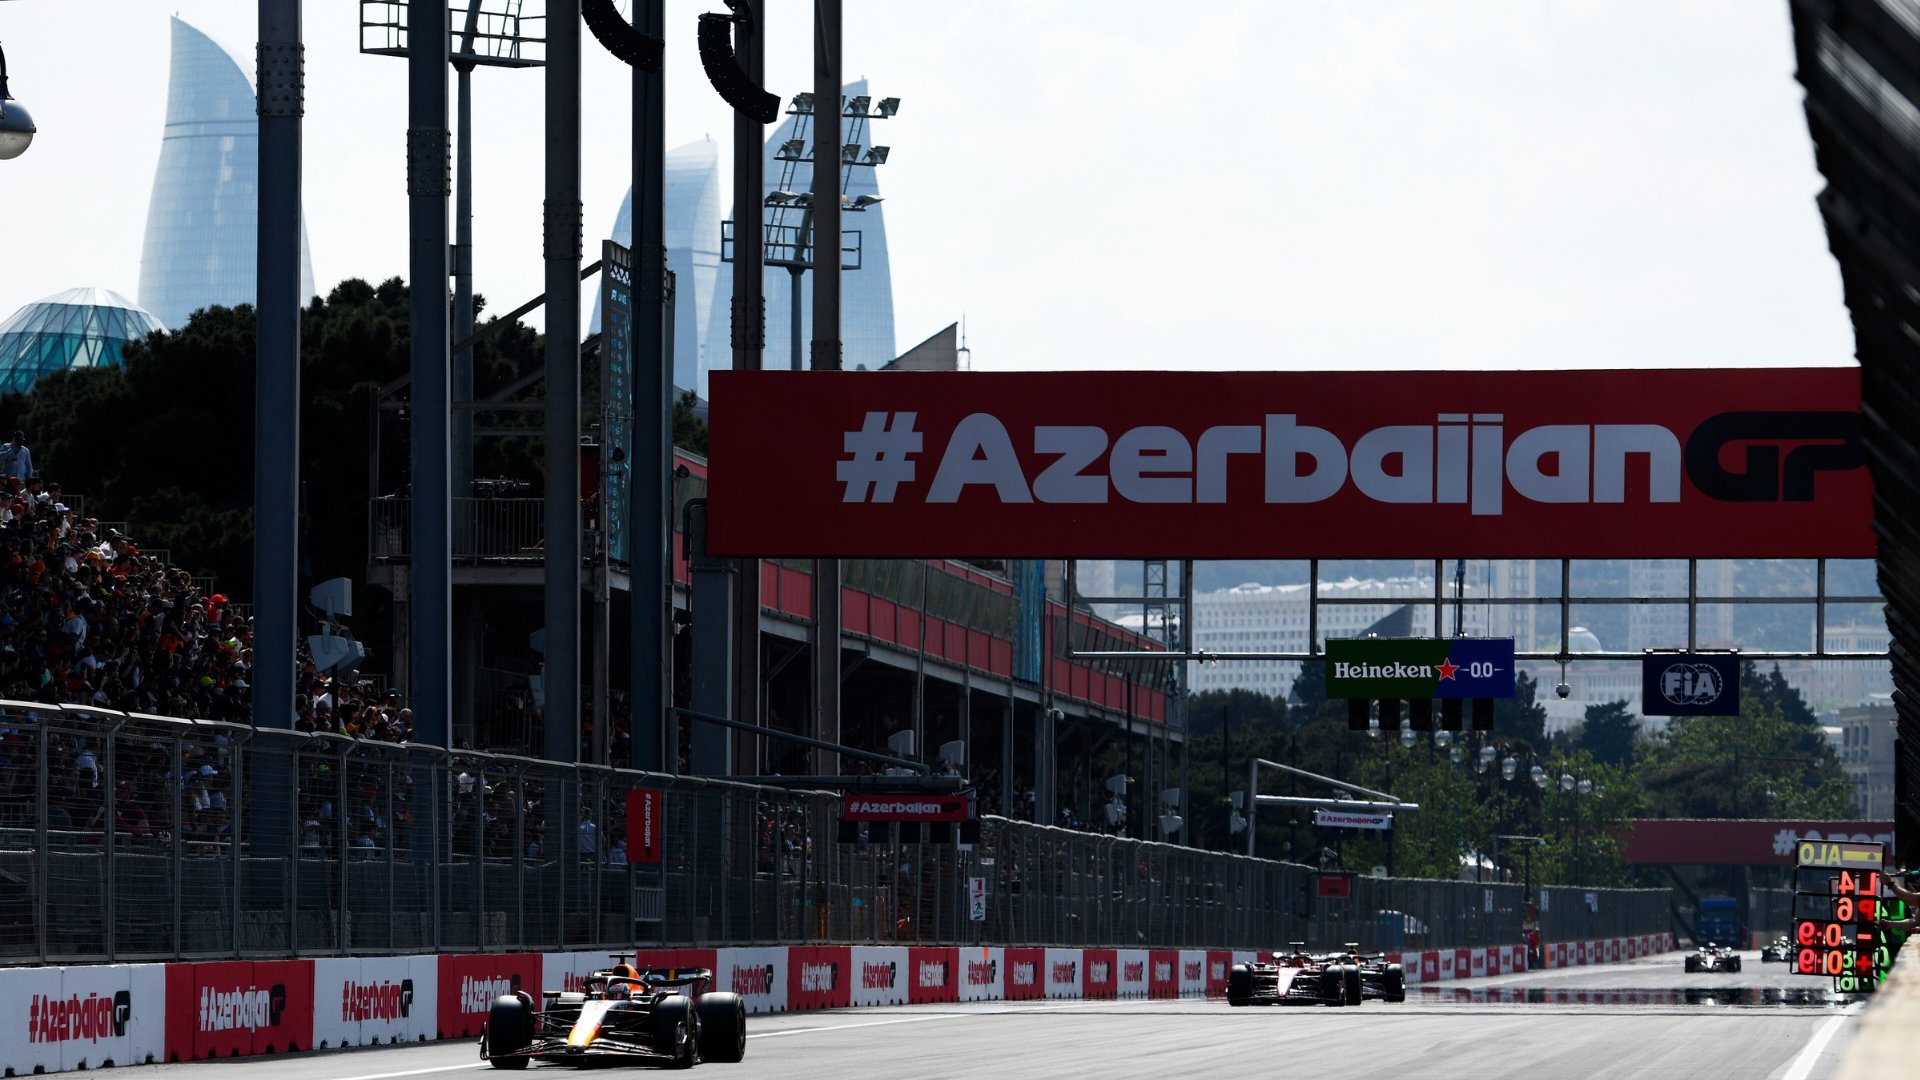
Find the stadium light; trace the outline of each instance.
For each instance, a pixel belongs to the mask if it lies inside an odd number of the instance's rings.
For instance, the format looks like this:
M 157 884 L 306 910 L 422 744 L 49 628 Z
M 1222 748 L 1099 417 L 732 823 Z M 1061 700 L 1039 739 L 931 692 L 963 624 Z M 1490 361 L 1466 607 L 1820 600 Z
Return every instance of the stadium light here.
M 857 164 L 859 159 L 861 146 L 858 142 L 842 145 L 842 162 L 848 164 Z
M 793 205 L 801 196 L 791 191 L 783 190 L 777 190 L 766 194 L 765 199 L 766 205 L 775 206 Z
M 867 95 L 857 95 L 848 99 L 843 116 L 866 116 L 871 102 L 871 97 Z
M 900 99 L 896 97 L 887 97 L 880 100 L 878 108 L 879 115 L 883 118 L 890 118 L 897 113 L 900 103 Z
M 869 148 L 865 157 L 867 164 L 878 166 L 886 163 L 890 152 L 890 146 L 877 145 Z
M 776 160 L 789 161 L 801 161 L 808 160 L 803 156 L 805 144 L 803 139 L 795 138 L 783 141 L 776 155 Z
M 791 112 L 800 115 L 812 115 L 814 105 L 814 95 L 809 92 L 803 92 L 795 95 L 792 100 Z
M 0 49 L 0 160 L 8 160 L 19 157 L 30 146 L 37 129 L 27 108 L 13 98 L 8 88 L 4 51 Z

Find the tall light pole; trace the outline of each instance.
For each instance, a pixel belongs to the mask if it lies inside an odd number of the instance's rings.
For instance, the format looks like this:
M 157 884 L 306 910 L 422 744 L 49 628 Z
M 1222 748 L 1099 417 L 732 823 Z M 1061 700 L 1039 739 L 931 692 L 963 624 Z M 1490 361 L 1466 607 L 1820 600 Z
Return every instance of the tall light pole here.
M 24 105 L 13 99 L 9 91 L 4 50 L 0 50 L 0 160 L 9 160 L 20 156 L 30 145 L 37 130 L 29 112 Z
M 574 762 L 579 754 L 581 580 L 579 271 L 582 249 L 580 185 L 581 0 L 551 0 L 549 7 L 546 83 L 544 248 L 547 307 L 545 342 L 546 398 L 544 437 L 545 481 L 545 725 L 544 748 L 548 760 Z M 561 806 L 567 821 L 573 808 Z
M 541 43 L 524 32 L 527 20 L 517 14 L 517 3 L 487 12 L 488 0 L 452 0 L 461 10 L 458 47 L 447 41 L 445 54 L 456 72 L 453 209 L 453 240 L 446 263 L 453 283 L 452 338 L 463 345 L 453 352 L 450 381 L 451 415 L 448 421 L 447 511 L 423 504 L 419 487 L 413 489 L 410 510 L 430 527 L 441 515 L 449 518 L 449 549 L 470 542 L 472 525 L 470 513 L 453 513 L 454 500 L 473 496 L 474 425 L 473 332 L 472 140 L 471 73 L 478 66 L 516 68 L 541 66 L 542 61 L 527 57 L 525 46 Z M 411 66 L 411 11 L 404 24 L 392 0 L 361 0 L 360 52 L 408 59 L 410 84 L 416 73 Z M 459 650 L 464 663 L 454 661 L 451 643 L 448 648 L 448 737 L 471 736 L 473 674 L 478 662 L 469 648 Z M 465 616 L 449 625 L 447 637 L 458 627 L 464 634 L 474 620 Z M 430 721 L 421 699 L 413 700 L 416 715 Z M 428 53 L 441 52 L 431 37 L 422 41 Z M 409 652 L 409 692 L 415 669 Z M 447 586 L 449 611 L 454 600 L 449 577 Z M 416 254 L 430 260 L 434 253 L 424 249 Z M 452 30 L 451 16 L 444 11 L 446 29 Z M 416 547 L 413 562 L 416 569 L 422 562 Z M 410 197 L 414 158 L 410 148 Z M 436 578 L 429 571 L 425 579 L 430 586 Z M 460 722 L 455 723 L 450 713 L 460 711 Z
M 733 369 L 743 371 L 761 370 L 765 335 L 763 283 L 763 237 L 758 218 L 764 171 L 762 152 L 765 126 L 777 116 L 779 99 L 762 89 L 765 43 L 764 0 L 723 0 L 732 14 L 702 14 L 698 24 L 698 43 L 704 71 L 717 92 L 734 110 L 734 207 L 737 220 L 752 212 L 753 227 L 736 228 L 730 332 Z M 696 595 L 694 666 L 695 708 L 717 714 L 724 705 L 736 720 L 755 726 L 761 722 L 760 560 L 745 556 L 736 562 L 725 604 L 709 606 Z M 758 760 L 759 744 L 745 735 L 736 736 L 732 763 L 718 751 L 709 724 L 694 730 L 696 771 L 711 772 Z M 707 676 L 716 668 L 727 668 L 730 683 L 722 694 L 720 682 Z M 724 606 L 726 613 L 724 632 L 714 626 L 716 613 Z
M 255 434 L 254 635 L 255 665 L 250 673 L 252 718 L 258 728 L 290 729 L 293 725 L 297 615 L 299 449 L 300 275 L 303 85 L 302 13 L 300 0 L 260 0 L 258 11 L 258 165 L 256 293 L 257 315 Z M 272 799 L 258 803 L 256 811 L 279 805 Z
M 410 519 L 408 700 L 415 718 L 415 738 L 429 745 L 448 746 L 451 701 L 451 586 L 450 419 L 452 406 L 449 349 L 449 201 L 451 194 L 451 133 L 448 127 L 449 10 L 443 2 L 411 3 L 408 14 L 409 115 L 407 192 L 409 197 Z

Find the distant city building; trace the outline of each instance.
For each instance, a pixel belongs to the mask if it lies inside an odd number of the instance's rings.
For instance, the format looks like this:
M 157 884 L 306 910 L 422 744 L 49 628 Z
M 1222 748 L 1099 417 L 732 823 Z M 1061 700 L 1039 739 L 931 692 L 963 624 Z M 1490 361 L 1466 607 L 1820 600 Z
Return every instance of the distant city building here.
M 0 393 L 29 390 L 41 376 L 66 369 L 117 365 L 122 361 L 122 345 L 164 328 L 157 318 L 114 291 L 98 288 L 69 289 L 24 306 L 0 323 Z
M 1856 816 L 1865 820 L 1882 820 L 1892 818 L 1894 810 L 1894 746 L 1896 709 L 1890 702 L 1852 706 L 1838 710 L 1837 718 L 1830 718 L 1829 729 L 1838 728 L 1835 750 L 1854 790 Z
M 1688 561 L 1683 559 L 1629 560 L 1628 595 L 1633 597 L 1670 599 L 1678 602 L 1631 605 L 1628 609 L 1628 652 L 1649 649 L 1682 649 L 1688 647 Z M 1735 647 L 1734 606 L 1727 604 L 1702 604 L 1696 609 L 1694 647 L 1721 649 Z M 1698 560 L 1693 596 L 1726 597 L 1734 595 L 1733 564 L 1730 560 Z
M 183 326 L 194 309 L 254 303 L 256 292 L 258 129 L 254 90 L 245 64 L 198 29 L 175 16 L 171 20 L 171 59 L 165 129 L 148 211 L 139 285 L 140 304 L 171 330 Z M 303 225 L 300 280 L 302 301 L 316 294 Z
M 724 334 L 716 340 L 710 337 L 717 283 L 721 276 L 721 228 L 717 147 L 712 141 L 702 140 L 671 149 L 665 156 L 664 224 L 668 266 L 675 276 L 673 385 L 681 389 L 704 389 L 703 374 L 712 366 L 707 354 L 716 347 L 723 356 L 730 350 L 730 339 Z M 632 247 L 632 191 L 630 187 L 621 205 L 610 238 L 623 245 Z M 597 290 L 588 332 L 598 332 L 601 315 Z
M 860 233 L 860 269 L 842 272 L 842 365 L 847 370 L 879 370 L 896 359 L 894 320 L 884 207 L 876 203 L 863 211 L 842 214 L 843 233 Z M 791 276 L 785 268 L 767 267 L 763 280 L 766 316 L 764 366 L 768 369 L 787 369 L 791 360 L 790 311 L 794 308 Z M 731 330 L 732 280 L 730 268 L 719 275 L 707 331 L 707 364 L 700 369 L 698 393 L 706 397 L 708 371 L 731 366 Z M 799 117 L 789 117 L 773 132 L 765 148 L 764 196 L 780 190 L 788 163 L 777 159 L 781 145 L 797 137 Z M 845 195 L 856 200 L 864 195 L 878 200 L 877 168 L 845 166 Z M 812 272 L 807 272 L 799 292 L 802 367 L 810 365 L 811 335 Z M 777 218 L 760 205 L 749 211 L 769 224 L 782 224 L 789 234 L 802 223 L 802 212 L 789 208 Z M 850 121 L 842 120 L 843 145 L 856 146 L 855 157 L 863 157 L 874 141 L 875 127 L 867 125 L 857 140 L 851 137 Z M 794 166 L 786 190 L 801 194 L 812 189 L 812 165 L 802 162 Z M 868 95 L 865 79 L 846 86 L 846 97 Z M 804 154 L 812 154 L 814 125 L 807 123 Z M 840 161 L 842 154 L 828 147 L 829 158 Z M 736 206 L 730 218 L 738 223 L 742 215 Z
M 1251 583 L 1194 595 L 1194 648 L 1218 653 L 1306 651 L 1309 638 L 1308 586 L 1304 583 L 1273 586 Z M 1452 636 L 1457 619 L 1464 636 L 1513 638 L 1519 651 L 1535 649 L 1535 606 L 1491 604 L 1489 598 L 1531 597 L 1534 589 L 1534 564 L 1529 559 L 1469 563 L 1464 595 L 1456 600 L 1454 578 L 1442 582 L 1440 636 Z M 1405 608 L 1405 624 L 1398 636 L 1435 637 L 1434 613 L 1436 590 L 1432 577 L 1321 582 L 1317 625 L 1321 640 L 1356 636 Z M 1190 685 L 1195 691 L 1243 689 L 1283 696 L 1290 691 L 1301 662 L 1290 660 L 1223 660 L 1217 663 L 1191 664 Z M 1107 596 L 1114 587 L 1115 563 L 1088 560 L 1080 563 L 1081 593 L 1100 596 L 1088 583 L 1101 582 Z

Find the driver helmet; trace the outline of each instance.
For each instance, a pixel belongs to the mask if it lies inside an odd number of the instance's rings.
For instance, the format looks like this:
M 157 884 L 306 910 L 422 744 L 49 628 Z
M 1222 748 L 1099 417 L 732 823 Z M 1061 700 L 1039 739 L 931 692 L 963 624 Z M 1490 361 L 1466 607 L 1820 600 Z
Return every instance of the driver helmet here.
M 613 1000 L 630 1000 L 632 991 L 630 984 L 623 981 L 612 981 L 607 987 L 605 994 L 606 999 Z

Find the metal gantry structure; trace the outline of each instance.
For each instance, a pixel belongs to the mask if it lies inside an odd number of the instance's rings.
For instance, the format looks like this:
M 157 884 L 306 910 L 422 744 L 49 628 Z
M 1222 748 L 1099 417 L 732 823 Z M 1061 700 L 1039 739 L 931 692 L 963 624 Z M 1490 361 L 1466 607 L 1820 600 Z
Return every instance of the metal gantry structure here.
M 1828 592 L 1828 559 L 1814 559 L 1814 592 L 1806 595 L 1703 594 L 1699 591 L 1700 559 L 1684 559 L 1688 584 L 1684 595 L 1577 594 L 1573 590 L 1573 565 L 1587 560 L 1555 559 L 1559 587 L 1553 594 L 1536 596 L 1462 596 L 1463 589 L 1448 595 L 1447 558 L 1431 560 L 1433 589 L 1429 596 L 1322 596 L 1321 559 L 1304 560 L 1311 583 L 1306 595 L 1308 649 L 1253 650 L 1202 649 L 1191 644 L 1165 655 L 1157 652 L 1079 650 L 1069 654 L 1080 658 L 1121 660 L 1168 659 L 1207 662 L 1275 660 L 1303 661 L 1323 658 L 1322 611 L 1327 608 L 1394 604 L 1431 607 L 1433 628 L 1446 627 L 1448 607 L 1547 608 L 1557 616 L 1556 645 L 1552 648 L 1517 649 L 1515 659 L 1561 662 L 1641 659 L 1646 651 L 1574 649 L 1572 635 L 1578 627 L 1573 611 L 1584 606 L 1684 606 L 1687 618 L 1686 640 L 1673 644 L 1690 652 L 1726 646 L 1700 641 L 1700 609 L 1715 606 L 1800 606 L 1813 608 L 1813 643 L 1809 649 L 1737 649 L 1742 658 L 1754 660 L 1888 660 L 1887 651 L 1827 649 L 1828 608 L 1843 605 L 1881 606 L 1886 601 L 1879 595 Z M 1077 559 L 1068 571 L 1070 592 L 1082 603 L 1177 609 L 1183 619 L 1193 612 L 1194 594 L 1190 584 L 1175 595 L 1157 595 L 1150 575 L 1143 596 L 1094 596 L 1077 593 Z M 1182 577 L 1190 583 L 1191 563 L 1189 559 Z

